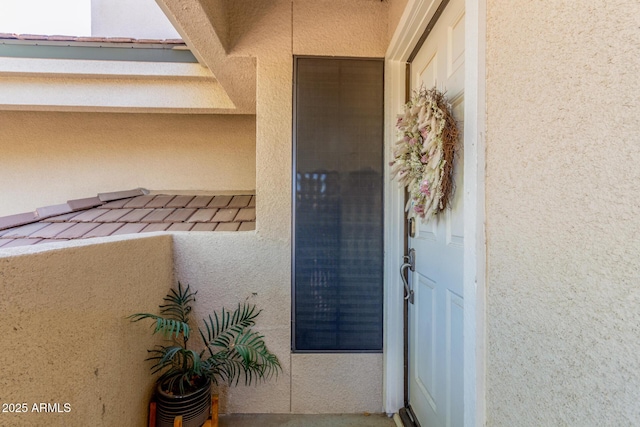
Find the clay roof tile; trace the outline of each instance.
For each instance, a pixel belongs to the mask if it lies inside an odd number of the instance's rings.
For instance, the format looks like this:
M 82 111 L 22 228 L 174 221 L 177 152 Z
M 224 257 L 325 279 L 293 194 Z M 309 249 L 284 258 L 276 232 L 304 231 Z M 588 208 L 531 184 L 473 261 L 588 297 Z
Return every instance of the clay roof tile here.
M 34 212 L 0 217 L 0 249 L 5 248 L 71 240 L 160 231 L 196 231 L 200 232 L 223 231 L 249 231 L 255 229 L 255 196 L 249 195 L 219 195 L 151 194 L 145 189 L 130 190 L 106 193 L 102 193 L 95 197 L 70 200 L 66 203 L 39 208 Z

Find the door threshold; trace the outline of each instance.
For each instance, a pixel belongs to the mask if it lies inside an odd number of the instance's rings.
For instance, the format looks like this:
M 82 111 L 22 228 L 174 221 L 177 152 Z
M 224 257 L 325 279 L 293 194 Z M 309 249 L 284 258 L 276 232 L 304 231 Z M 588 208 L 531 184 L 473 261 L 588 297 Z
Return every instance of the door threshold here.
M 402 423 L 402 427 L 421 427 L 414 414 L 410 407 L 404 407 L 399 410 L 398 414 L 400 419 Z

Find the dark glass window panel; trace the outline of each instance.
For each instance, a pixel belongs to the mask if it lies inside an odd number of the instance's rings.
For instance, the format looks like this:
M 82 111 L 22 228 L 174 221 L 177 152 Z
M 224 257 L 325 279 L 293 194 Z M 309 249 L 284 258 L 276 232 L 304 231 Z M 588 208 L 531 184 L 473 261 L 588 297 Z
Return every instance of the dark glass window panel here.
M 383 60 L 311 58 L 297 58 L 295 93 L 295 148 L 294 305 L 294 351 L 382 351 L 383 276 Z

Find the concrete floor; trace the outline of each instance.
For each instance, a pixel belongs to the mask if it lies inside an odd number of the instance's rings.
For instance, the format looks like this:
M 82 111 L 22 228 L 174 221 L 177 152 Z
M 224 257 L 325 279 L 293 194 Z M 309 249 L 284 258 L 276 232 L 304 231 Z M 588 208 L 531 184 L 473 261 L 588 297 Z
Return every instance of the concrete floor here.
M 390 418 L 383 414 L 377 414 L 319 415 L 276 414 L 235 414 L 231 415 L 219 415 L 219 427 L 395 427 L 396 423 Z

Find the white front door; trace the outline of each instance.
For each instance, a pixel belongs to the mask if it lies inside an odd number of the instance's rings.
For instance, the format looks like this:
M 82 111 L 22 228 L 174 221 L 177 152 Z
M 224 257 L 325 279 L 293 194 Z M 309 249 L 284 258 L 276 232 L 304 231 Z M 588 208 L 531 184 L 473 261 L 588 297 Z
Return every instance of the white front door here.
M 454 165 L 454 194 L 450 208 L 433 219 L 423 223 L 418 220 L 414 237 L 409 239 L 409 246 L 416 251 L 416 268 L 411 277 L 411 284 L 415 294 L 413 304 L 409 304 L 409 402 L 422 427 L 455 426 L 463 425 L 463 260 L 464 237 L 463 224 L 463 151 L 457 153 Z M 461 133 L 463 128 L 464 96 L 464 0 L 451 0 L 411 64 L 411 85 L 413 90 L 422 86 L 428 89 L 435 85 L 439 90 L 444 91 L 453 108 L 453 113 Z M 463 145 L 463 136 L 459 144 Z

